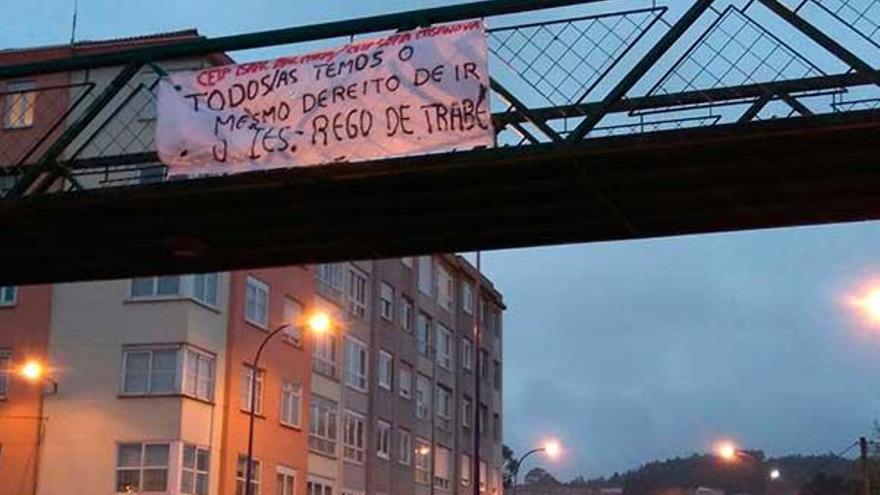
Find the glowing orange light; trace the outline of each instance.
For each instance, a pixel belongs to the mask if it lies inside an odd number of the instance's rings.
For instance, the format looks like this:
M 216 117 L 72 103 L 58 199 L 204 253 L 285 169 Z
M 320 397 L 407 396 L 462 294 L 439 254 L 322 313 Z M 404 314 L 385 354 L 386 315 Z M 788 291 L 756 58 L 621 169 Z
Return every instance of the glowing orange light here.
M 316 334 L 323 334 L 330 330 L 332 325 L 332 321 L 329 315 L 321 311 L 310 316 L 307 323 L 309 329 Z
M 734 461 L 737 457 L 738 448 L 734 444 L 730 442 L 722 442 L 716 447 L 716 451 L 717 455 L 726 461 Z
M 872 287 L 859 296 L 850 298 L 850 301 L 853 306 L 865 314 L 870 321 L 875 324 L 880 324 L 880 287 Z
M 417 454 L 422 456 L 426 456 L 430 454 L 430 447 L 426 446 L 421 446 L 416 449 Z
M 545 442 L 543 448 L 545 454 L 552 459 L 558 458 L 561 454 L 561 447 L 558 441 L 554 440 L 549 440 Z
M 42 365 L 35 361 L 29 361 L 22 367 L 21 371 L 21 375 L 25 378 L 29 380 L 34 381 L 38 380 L 42 377 L 44 373 L 44 369 Z

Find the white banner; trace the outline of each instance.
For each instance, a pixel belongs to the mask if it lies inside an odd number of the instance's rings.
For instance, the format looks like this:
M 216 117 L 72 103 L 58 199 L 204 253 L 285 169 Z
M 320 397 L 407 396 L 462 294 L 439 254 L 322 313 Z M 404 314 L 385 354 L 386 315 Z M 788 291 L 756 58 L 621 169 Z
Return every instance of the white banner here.
M 175 73 L 160 83 L 156 142 L 160 159 L 172 169 L 171 173 L 229 173 L 346 161 L 352 161 L 492 146 L 494 142 L 489 102 L 486 38 L 482 21 L 476 20 L 413 30 L 317 52 L 252 63 L 215 67 L 200 71 Z

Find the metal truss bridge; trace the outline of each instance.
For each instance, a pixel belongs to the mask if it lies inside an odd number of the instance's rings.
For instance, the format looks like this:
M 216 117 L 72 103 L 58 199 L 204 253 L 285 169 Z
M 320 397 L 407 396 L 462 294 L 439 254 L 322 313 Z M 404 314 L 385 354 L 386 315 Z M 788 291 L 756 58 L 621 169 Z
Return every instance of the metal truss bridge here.
M 123 277 L 159 273 L 192 272 L 457 251 L 666 236 L 760 228 L 880 219 L 880 0 L 623 1 L 617 0 L 489 1 L 219 38 L 196 38 L 128 49 L 80 51 L 72 55 L 0 65 L 0 100 L 35 106 L 44 126 L 0 132 L 0 285 Z M 229 56 L 245 62 L 256 48 L 276 56 L 390 31 L 483 16 L 487 22 L 497 147 L 492 149 L 201 178 L 170 179 L 154 152 L 155 89 L 165 71 L 206 66 Z

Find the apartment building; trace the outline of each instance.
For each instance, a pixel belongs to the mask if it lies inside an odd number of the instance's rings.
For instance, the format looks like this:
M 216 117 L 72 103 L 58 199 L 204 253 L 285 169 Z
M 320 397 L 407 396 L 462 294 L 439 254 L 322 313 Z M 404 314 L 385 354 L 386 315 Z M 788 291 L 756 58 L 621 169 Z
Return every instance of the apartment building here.
M 501 326 L 504 300 L 488 279 L 481 278 L 478 301 L 475 269 L 463 258 L 449 254 L 410 258 L 95 282 L 0 288 L 0 495 L 136 493 L 244 495 L 250 403 L 255 402 L 253 493 L 287 495 L 472 494 L 475 467 L 479 468 L 482 494 L 501 495 L 502 381 Z M 80 91 L 101 92 L 115 74 L 111 68 L 17 81 L 0 81 L 0 110 L 5 129 L 0 134 L 0 165 L 32 163 L 29 144 L 40 136 L 59 132 L 83 102 Z M 121 152 L 151 151 L 155 117 L 149 91 L 157 72 L 148 66 L 113 101 L 125 107 L 114 114 L 114 104 L 65 153 L 66 158 L 94 158 Z M 49 48 L 74 53 L 177 41 L 198 35 L 188 31 L 147 37 Z M 152 171 L 134 170 L 77 178 L 86 187 L 162 180 Z M 335 324 L 331 332 L 312 336 L 301 326 L 304 316 L 314 311 L 328 312 Z M 30 359 L 45 363 L 54 386 L 23 380 L 17 370 Z M 163 64 L 164 70 L 183 70 L 230 61 L 224 54 L 197 60 L 178 60 Z M 267 344 L 256 368 L 253 361 L 258 348 L 274 328 L 293 322 Z M 14 63 L 50 53 L 38 49 L 14 51 Z M 478 420 L 482 430 L 480 460 L 474 464 L 473 435 Z M 473 340 L 476 314 L 483 332 L 479 350 Z M 139 129 L 123 149 L 117 136 Z M 474 391 L 475 379 L 482 380 L 479 402 Z

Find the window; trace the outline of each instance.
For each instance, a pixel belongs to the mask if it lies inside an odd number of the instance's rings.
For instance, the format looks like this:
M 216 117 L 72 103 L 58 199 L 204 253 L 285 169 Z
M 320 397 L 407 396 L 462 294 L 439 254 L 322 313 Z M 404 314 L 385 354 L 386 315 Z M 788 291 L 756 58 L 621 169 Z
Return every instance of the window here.
M 409 364 L 404 362 L 400 362 L 399 371 L 399 392 L 400 396 L 408 399 L 412 397 L 412 366 Z
M 469 486 L 471 482 L 471 474 L 472 464 L 471 457 L 466 454 L 462 454 L 460 459 L 460 481 L 461 485 L 465 486 Z
M 181 493 L 196 495 L 207 495 L 209 488 L 210 454 L 208 449 L 202 448 L 194 445 L 184 444 L 181 465 Z
M 209 273 L 207 274 L 197 274 L 191 276 L 192 290 L 191 296 L 196 300 L 213 307 L 217 305 L 217 286 L 218 282 L 216 273 Z
M 430 379 L 422 374 L 418 374 L 416 384 L 416 416 L 420 419 L 428 419 L 431 408 L 430 400 L 431 394 L 431 386 Z
M 493 332 L 493 328 L 492 307 L 488 300 L 483 300 L 481 304 L 480 310 L 481 318 L 481 328 L 485 331 L 484 335 L 488 335 L 487 336 Z
M 116 493 L 143 492 L 165 492 L 168 488 L 169 451 L 171 445 L 167 443 L 126 443 L 117 445 Z
M 281 405 L 281 409 L 280 422 L 285 425 L 295 427 L 300 427 L 301 415 L 301 406 L 302 398 L 301 385 L 286 381 L 282 382 Z
M 449 388 L 438 384 L 436 388 L 436 397 L 435 401 L 436 405 L 436 413 L 439 425 L 442 429 L 449 430 L 452 416 L 452 402 L 453 404 L 452 392 Z
M 297 301 L 289 297 L 285 296 L 283 306 L 283 322 L 291 324 L 282 331 L 281 337 L 285 341 L 298 346 L 302 345 L 302 326 L 300 323 L 303 312 L 303 306 Z
M 214 368 L 214 356 L 188 348 L 185 351 L 185 360 L 183 380 L 183 393 L 187 395 L 199 398 L 208 401 L 213 400 Z
M 489 374 L 488 365 L 488 351 L 485 349 L 480 349 L 479 356 L 479 364 L 478 362 L 480 374 L 483 379 L 488 379 Z
M 400 464 L 410 465 L 412 454 L 412 440 L 411 433 L 407 430 L 399 427 L 398 432 L 398 460 Z
M 464 282 L 462 286 L 462 306 L 464 311 L 468 314 L 474 314 L 474 293 L 472 284 L 469 282 Z
M 462 423 L 463 427 L 468 428 L 472 425 L 473 410 L 473 402 L 471 398 L 465 395 L 462 400 Z
M 36 90 L 36 84 L 32 81 L 17 81 L 7 83 L 5 94 L 6 105 L 4 119 L 4 127 L 7 129 L 14 129 L 30 127 L 34 125 Z
M 481 460 L 480 463 L 479 470 L 480 492 L 486 492 L 487 479 L 488 475 L 486 462 Z
M 443 325 L 438 322 L 436 326 L 436 361 L 439 366 L 447 370 L 452 370 L 453 335 L 452 332 Z
M 495 440 L 501 440 L 501 426 L 500 415 L 497 413 L 493 413 L 493 432 Z
M 278 465 L 276 468 L 276 495 L 295 495 L 296 479 L 296 471 L 285 466 Z
M 434 486 L 444 490 L 449 490 L 451 486 L 452 470 L 452 454 L 451 450 L 439 445 L 435 445 L 434 468 Z
M 447 270 L 443 266 L 437 265 L 437 272 L 438 286 L 437 297 L 437 301 L 440 306 L 448 310 L 453 309 L 454 293 L 454 280 Z
M 502 382 L 502 366 L 501 362 L 497 360 L 493 360 L 493 380 L 494 388 L 497 392 L 501 390 Z
M 376 453 L 378 457 L 385 459 L 390 459 L 391 439 L 391 424 L 380 419 L 381 420 L 377 420 L 376 429 Z
M 416 437 L 415 462 L 415 482 L 423 484 L 429 484 L 430 480 L 431 458 L 431 448 L 430 443 L 423 439 Z
M 368 364 L 367 347 L 362 343 L 347 336 L 346 341 L 346 384 L 355 389 L 363 392 L 367 392 L 368 378 Z
M 354 270 L 349 270 L 349 284 L 347 297 L 349 310 L 350 314 L 359 319 L 366 319 L 367 297 L 367 280 L 365 276 L 359 272 Z
M 392 321 L 394 312 L 393 311 L 394 289 L 389 284 L 382 282 L 380 286 L 380 316 L 388 321 Z
M 131 281 L 131 298 L 152 298 L 166 296 L 178 296 L 182 295 L 181 286 L 181 276 L 162 276 L 156 277 L 136 278 Z
M 333 491 L 332 482 L 329 480 L 319 480 L 316 478 L 310 478 L 307 484 L 307 495 L 332 495 Z
M 323 454 L 332 456 L 336 456 L 337 428 L 337 402 L 313 394 L 311 398 L 310 411 L 310 427 L 309 446 L 311 450 Z
M 390 391 L 393 389 L 393 355 L 380 349 L 378 357 L 378 382 L 379 386 Z
M 178 356 L 179 348 L 157 348 L 152 349 L 124 350 L 123 355 L 123 374 L 122 393 L 136 395 L 167 394 L 177 392 Z
M 236 495 L 245 495 L 244 487 L 247 476 L 246 467 L 247 469 L 247 456 L 240 454 L 238 457 L 236 473 Z M 261 462 L 256 459 L 252 459 L 251 466 L 251 476 L 250 491 L 251 495 L 259 495 L 259 491 L 261 478 Z
M 320 264 L 316 266 L 316 276 L 319 281 L 337 290 L 342 290 L 342 276 L 343 274 L 342 265 L 338 263 L 332 263 L 330 264 Z
M 488 406 L 485 404 L 480 404 L 479 409 L 479 426 L 481 434 L 486 435 L 488 434 Z
M 434 292 L 433 289 L 433 262 L 431 256 L 422 256 L 418 258 L 418 284 L 420 292 L 421 292 L 427 296 L 432 297 Z
M 432 322 L 431 318 L 422 312 L 419 312 L 417 319 L 417 348 L 419 353 L 424 356 L 429 357 L 430 355 L 430 348 L 431 330 Z
M 365 436 L 365 420 L 364 416 L 351 411 L 346 410 L 343 419 L 344 424 L 343 439 L 343 455 L 344 459 L 360 464 L 364 462 Z
M 135 347 L 123 350 L 123 371 L 121 393 L 128 395 L 158 395 L 174 393 L 180 393 L 208 401 L 213 400 L 214 375 L 215 356 L 184 346 L 182 347 Z
M 461 357 L 462 365 L 463 369 L 468 371 L 472 370 L 473 364 L 473 344 L 470 339 L 466 338 L 462 338 L 462 353 Z
M 255 392 L 255 399 L 251 395 L 254 377 L 253 367 L 246 365 L 242 367 L 241 380 L 240 408 L 246 412 L 250 412 L 252 403 L 254 406 L 254 412 L 258 415 L 262 413 L 262 406 L 263 386 L 265 375 L 264 370 L 260 370 L 256 375 Z
M 131 280 L 130 294 L 133 299 L 160 299 L 189 298 L 215 308 L 217 304 L 217 293 L 218 277 L 216 273 L 208 274 L 183 275 L 136 278 Z
M 413 308 L 413 302 L 408 298 L 402 295 L 401 300 L 401 329 L 411 334 L 412 330 Z
M 9 392 L 9 380 L 11 364 L 11 354 L 7 351 L 0 351 L 0 399 L 5 398 Z
M 245 320 L 261 328 L 266 329 L 268 322 L 268 308 L 269 286 L 255 278 L 249 276 L 247 279 L 246 288 Z
M 17 287 L 13 286 L 2 286 L 0 289 L 0 307 L 5 306 L 14 306 L 17 302 Z
M 337 339 L 335 335 L 329 332 L 314 334 L 314 344 L 312 348 L 312 352 L 313 370 L 318 373 L 332 378 L 336 378 L 337 372 Z

